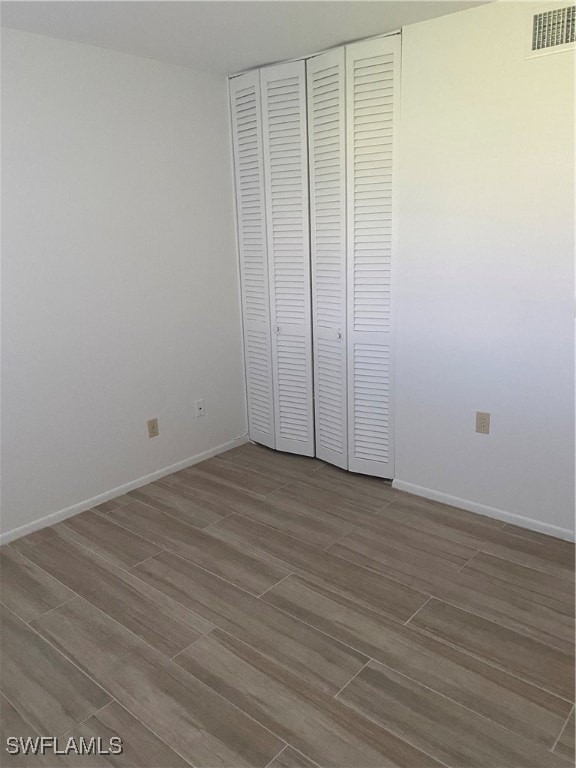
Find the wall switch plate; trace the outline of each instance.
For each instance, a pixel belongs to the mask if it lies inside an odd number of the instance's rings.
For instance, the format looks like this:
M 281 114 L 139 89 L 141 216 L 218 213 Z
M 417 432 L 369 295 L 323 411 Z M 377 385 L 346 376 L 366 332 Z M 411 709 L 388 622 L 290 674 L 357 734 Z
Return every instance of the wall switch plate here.
M 195 401 L 195 409 L 196 417 L 199 418 L 205 416 L 204 400 L 200 399 Z
M 490 428 L 490 413 L 486 412 L 476 412 L 476 432 L 483 434 L 489 434 Z
M 147 421 L 148 435 L 149 438 L 155 437 L 159 435 L 158 419 L 154 418 Z

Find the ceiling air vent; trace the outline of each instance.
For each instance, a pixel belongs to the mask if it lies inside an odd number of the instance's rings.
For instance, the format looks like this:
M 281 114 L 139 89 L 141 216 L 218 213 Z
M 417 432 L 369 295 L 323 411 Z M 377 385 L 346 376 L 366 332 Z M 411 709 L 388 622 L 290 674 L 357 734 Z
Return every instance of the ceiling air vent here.
M 576 31 L 576 5 L 564 6 L 549 5 L 530 12 L 530 22 L 528 48 L 527 56 L 530 57 L 559 52 L 575 49 Z

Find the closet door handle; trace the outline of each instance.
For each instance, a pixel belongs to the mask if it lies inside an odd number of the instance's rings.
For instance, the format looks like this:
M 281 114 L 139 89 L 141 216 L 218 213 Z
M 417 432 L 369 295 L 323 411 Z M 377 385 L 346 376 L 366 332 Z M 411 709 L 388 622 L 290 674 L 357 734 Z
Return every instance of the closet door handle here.
M 342 330 L 338 330 L 337 333 L 337 338 L 338 340 L 342 340 L 343 338 L 343 332 Z
M 276 334 L 280 334 L 281 333 L 281 329 L 279 325 L 275 325 L 274 327 L 274 331 Z

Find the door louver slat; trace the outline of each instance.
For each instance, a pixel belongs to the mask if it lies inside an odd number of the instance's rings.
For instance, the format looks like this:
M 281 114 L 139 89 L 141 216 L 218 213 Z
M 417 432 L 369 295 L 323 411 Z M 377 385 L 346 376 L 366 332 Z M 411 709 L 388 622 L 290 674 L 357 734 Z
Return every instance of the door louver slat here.
M 395 243 L 395 214 L 393 196 L 396 156 L 395 147 L 399 93 L 400 40 L 398 36 L 348 46 L 347 51 L 348 253 L 348 359 L 349 467 L 354 471 L 387 477 L 393 477 L 393 422 L 391 409 L 393 348 L 392 259 Z
M 344 49 L 339 49 L 308 60 L 308 126 L 310 161 L 310 192 L 314 346 L 316 452 L 319 457 L 343 468 L 348 467 L 346 380 L 346 207 L 345 188 L 346 176 L 345 153 L 345 67 Z
M 275 444 L 272 363 L 265 212 L 260 91 L 258 73 L 250 73 L 230 80 L 230 91 L 237 205 L 238 236 L 241 274 L 241 280 L 249 433 L 251 439 L 273 448 Z
M 277 438 L 276 447 L 281 450 L 314 456 L 314 441 L 312 380 L 308 194 L 308 162 L 306 140 L 306 124 L 305 67 L 303 62 L 267 68 L 261 71 L 265 172 L 267 195 L 268 247 L 270 271 L 269 278 L 273 332 L 273 368 Z

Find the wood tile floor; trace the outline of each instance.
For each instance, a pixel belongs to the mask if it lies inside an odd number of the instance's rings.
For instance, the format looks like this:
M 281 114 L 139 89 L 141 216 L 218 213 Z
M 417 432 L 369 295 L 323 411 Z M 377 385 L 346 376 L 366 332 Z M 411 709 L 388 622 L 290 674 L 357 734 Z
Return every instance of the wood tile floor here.
M 542 768 L 574 765 L 574 546 L 559 540 L 393 490 L 383 481 L 339 471 L 314 459 L 290 456 L 247 444 L 1 548 L 1 655 L 2 766 L 157 768 L 311 768 L 315 767 L 361 768 L 449 766 L 453 768 Z M 4 752 L 6 736 L 121 736 L 125 754 L 114 757 L 11 757 Z

